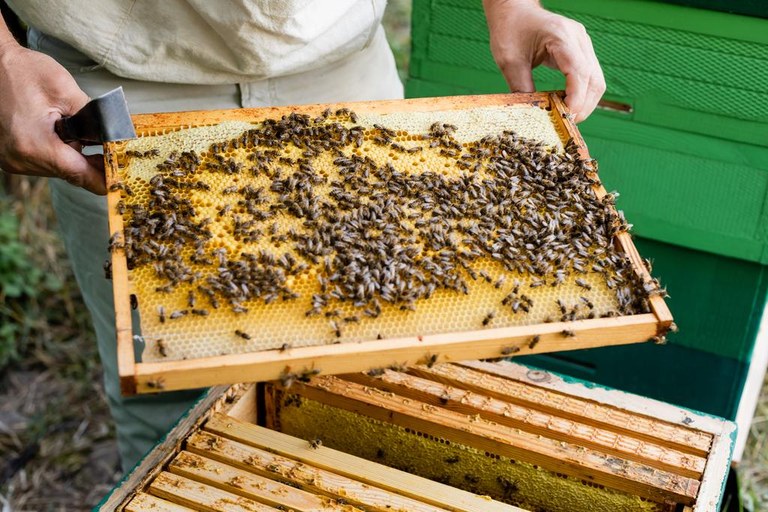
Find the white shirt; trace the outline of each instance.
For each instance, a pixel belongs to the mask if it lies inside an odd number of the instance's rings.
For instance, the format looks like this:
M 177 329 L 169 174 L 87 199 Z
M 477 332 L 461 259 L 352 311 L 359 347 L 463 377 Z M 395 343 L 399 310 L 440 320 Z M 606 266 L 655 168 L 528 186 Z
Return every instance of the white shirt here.
M 323 67 L 367 48 L 375 35 L 386 5 L 386 0 L 56 0 L 9 0 L 9 6 L 28 24 L 73 46 L 116 75 L 141 80 L 195 84 L 231 84 L 289 75 Z

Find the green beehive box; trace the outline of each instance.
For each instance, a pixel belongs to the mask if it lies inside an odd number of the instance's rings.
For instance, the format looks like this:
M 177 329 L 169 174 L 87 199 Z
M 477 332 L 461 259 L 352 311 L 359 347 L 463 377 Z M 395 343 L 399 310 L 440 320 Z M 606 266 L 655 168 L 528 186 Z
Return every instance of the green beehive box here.
M 768 18 L 768 4 L 763 0 L 664 0 L 665 2 L 726 12 Z
M 672 296 L 670 304 L 681 330 L 666 347 L 642 346 L 614 348 L 536 358 L 536 364 L 733 419 L 746 376 L 767 292 L 764 264 L 768 264 L 768 218 L 764 206 L 768 197 L 768 54 L 768 20 L 645 0 L 545 0 L 546 7 L 584 23 L 589 32 L 609 84 L 606 96 L 614 108 L 598 110 L 580 126 L 606 186 L 623 192 L 618 204 L 633 224 L 640 252 L 655 259 L 656 273 L 662 277 Z M 500 92 L 507 89 L 489 51 L 487 28 L 480 0 L 416 0 L 413 13 L 413 49 L 407 95 L 422 96 Z M 558 72 L 540 67 L 534 74 L 540 90 L 564 88 L 564 81 Z

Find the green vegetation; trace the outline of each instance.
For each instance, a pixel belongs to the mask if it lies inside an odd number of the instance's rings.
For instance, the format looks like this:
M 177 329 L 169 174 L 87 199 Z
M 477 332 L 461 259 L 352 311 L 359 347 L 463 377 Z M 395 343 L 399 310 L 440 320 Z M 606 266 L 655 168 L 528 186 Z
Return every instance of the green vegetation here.
M 5 180 L 0 186 L 0 504 L 6 500 L 13 511 L 89 510 L 111 487 L 117 475 L 117 458 L 113 430 L 101 388 L 101 372 L 89 318 L 57 234 L 46 180 L 0 175 Z
M 36 328 L 26 319 L 39 317 L 38 299 L 47 294 L 60 292 L 63 284 L 53 276 L 43 273 L 30 256 L 28 247 L 19 241 L 19 222 L 16 216 L 10 209 L 11 202 L 8 198 L 0 197 L 0 372 L 10 364 L 18 362 L 29 343 L 30 337 L 35 335 Z

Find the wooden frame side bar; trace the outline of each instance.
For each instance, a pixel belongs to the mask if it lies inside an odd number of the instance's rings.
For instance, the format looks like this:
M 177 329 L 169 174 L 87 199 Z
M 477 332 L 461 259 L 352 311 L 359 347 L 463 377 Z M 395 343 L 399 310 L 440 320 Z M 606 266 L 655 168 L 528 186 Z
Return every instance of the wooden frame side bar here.
M 577 420 L 542 411 L 536 410 L 478 392 L 469 391 L 411 375 L 386 369 L 383 374 L 373 377 L 363 373 L 358 373 L 339 376 L 343 380 L 382 390 L 471 416 L 478 416 L 492 422 L 609 454 L 659 469 L 691 478 L 700 479 L 704 470 L 706 459 L 674 448 L 662 445 L 656 440 L 641 439 L 630 434 L 616 432 L 590 424 L 588 420 Z
M 710 434 L 713 438 L 722 432 L 724 422 L 731 423 L 724 419 L 707 415 L 646 397 L 639 400 L 637 395 L 561 376 L 554 373 L 530 368 L 524 365 L 506 361 L 501 361 L 494 363 L 476 360 L 464 360 L 456 364 L 483 372 L 521 381 L 540 387 L 593 401 L 667 422 L 692 431 L 701 431 Z
M 207 390 L 199 401 L 190 409 L 152 450 L 134 467 L 102 502 L 93 509 L 96 512 L 111 512 L 123 510 L 127 503 L 137 493 L 142 491 L 154 477 L 162 471 L 163 466 L 175 456 L 187 436 L 201 425 L 210 415 L 220 411 L 228 411 L 231 404 L 236 404 L 240 397 L 248 395 L 248 391 L 253 385 L 238 385 L 234 386 L 220 386 Z
M 549 413 L 561 417 L 583 422 L 603 429 L 656 443 L 700 457 L 709 455 L 714 435 L 675 422 L 667 421 L 643 412 L 635 412 L 571 393 L 569 389 L 552 389 L 537 383 L 548 382 L 551 374 L 519 365 L 502 362 L 494 363 L 477 361 L 483 366 L 479 368 L 470 366 L 473 362 L 434 365 L 431 369 L 423 365 L 407 368 L 410 374 L 464 390 L 472 391 L 520 405 L 530 409 Z M 512 378 L 505 371 L 506 367 L 521 368 L 524 378 Z M 644 397 L 626 394 L 629 404 L 642 403 L 648 400 Z M 591 389 L 587 388 L 585 393 L 589 398 Z M 580 387 L 574 384 L 566 384 L 567 387 Z
M 483 420 L 368 387 L 330 376 L 317 379 L 307 384 L 296 385 L 295 393 L 312 400 L 402 427 L 411 429 L 484 451 L 537 465 L 552 472 L 565 474 L 663 503 L 670 500 L 678 503 L 693 504 L 699 488 L 697 480 L 652 468 L 646 465 L 616 458 L 584 447 L 558 441 Z M 425 409 L 430 412 L 429 417 L 424 416 Z
M 136 365 L 134 351 L 132 318 L 130 306 L 130 286 L 125 251 L 121 248 L 113 250 L 111 267 L 116 324 L 118 373 L 120 380 L 121 391 L 123 395 L 131 395 L 136 393 L 135 369 Z M 120 197 L 120 193 L 108 193 L 107 198 L 108 217 L 111 236 L 118 233 L 124 243 L 124 228 L 122 218 L 116 211 Z M 104 158 L 105 162 L 106 182 L 108 187 L 115 182 L 118 171 L 117 155 L 111 148 L 105 148 Z
M 570 110 L 563 100 L 559 92 L 552 92 L 550 96 L 555 123 L 571 138 L 578 147 L 580 157 L 588 161 L 592 160 L 584 140 L 574 122 Z M 634 269 L 644 282 L 650 282 L 652 278 L 632 241 L 631 236 L 628 232 L 623 232 L 616 235 L 616 242 L 621 250 L 628 256 Z M 659 321 L 659 331 L 656 336 L 663 336 L 668 330 L 672 328 L 673 318 L 669 309 L 662 297 L 652 295 L 649 299 L 650 309 Z M 607 195 L 602 183 L 598 183 L 594 187 L 595 193 L 599 199 Z M 593 169 L 596 178 L 598 169 Z
M 398 470 L 362 459 L 352 455 L 325 447 L 310 450 L 307 441 L 272 430 L 239 421 L 222 414 L 212 416 L 205 426 L 205 431 L 218 436 L 284 457 L 349 478 L 358 480 L 380 488 L 456 512 L 522 512 L 521 509 L 468 492 L 413 475 L 407 474 L 408 478 L 403 478 L 404 473 Z
M 150 509 L 153 512 L 194 512 L 194 510 L 175 503 L 170 502 L 149 494 L 143 493 L 139 493 L 128 505 L 125 509 L 126 512 L 145 512 Z
M 345 502 L 339 509 L 348 512 L 351 505 L 355 511 L 388 512 L 395 510 L 406 510 L 414 512 L 446 512 L 450 510 L 403 494 L 398 487 L 388 491 L 366 477 L 375 473 L 380 466 L 373 462 L 357 458 L 348 469 L 349 476 L 340 473 L 339 468 L 321 469 L 307 462 L 273 453 L 270 447 L 258 448 L 235 439 L 249 427 L 237 424 L 227 437 L 206 431 L 201 431 L 190 437 L 188 451 L 179 455 L 200 456 L 225 467 L 212 468 L 221 477 L 233 469 L 246 472 L 262 492 L 274 489 L 284 483 L 295 486 L 299 489 L 282 489 L 284 494 L 292 494 L 288 499 L 281 498 L 284 509 L 299 512 L 310 512 L 296 504 L 297 499 L 314 500 L 319 499 L 328 504 L 332 500 Z M 326 447 L 311 448 L 306 441 L 300 440 L 306 451 L 327 451 Z M 417 477 L 400 471 L 398 479 L 407 481 Z M 331 512 L 320 504 L 310 508 L 312 512 L 316 511 Z M 442 490 L 444 495 L 451 495 L 452 488 Z M 272 505 L 268 500 L 259 500 Z M 174 472 L 173 464 L 169 470 Z

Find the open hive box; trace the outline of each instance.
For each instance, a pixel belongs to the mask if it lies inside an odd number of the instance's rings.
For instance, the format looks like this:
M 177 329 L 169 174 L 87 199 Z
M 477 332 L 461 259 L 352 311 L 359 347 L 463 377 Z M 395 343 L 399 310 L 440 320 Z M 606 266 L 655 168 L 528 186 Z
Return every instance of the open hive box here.
M 260 510 L 329 511 L 535 511 L 540 512 L 717 511 L 730 458 L 736 426 L 730 422 L 625 393 L 578 382 L 569 382 L 553 374 L 512 363 L 475 361 L 321 377 L 286 388 L 278 384 L 256 384 L 214 388 L 104 501 L 98 510 L 155 511 L 253 511 Z
M 124 394 L 151 392 L 236 382 L 281 379 L 286 382 L 322 373 L 334 374 L 384 366 L 506 356 L 654 340 L 659 341 L 673 324 L 661 290 L 632 245 L 627 224 L 599 182 L 595 165 L 558 94 L 538 93 L 168 114 L 134 116 L 139 139 L 105 146 L 112 253 L 120 373 Z M 130 306 L 140 309 L 140 334 L 131 323 Z M 134 336 L 144 343 L 141 361 L 135 359 Z

